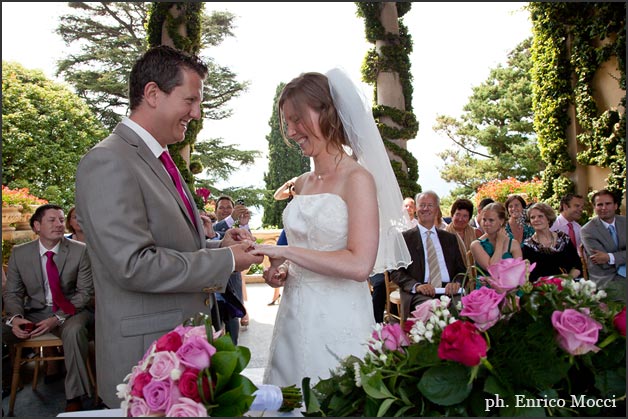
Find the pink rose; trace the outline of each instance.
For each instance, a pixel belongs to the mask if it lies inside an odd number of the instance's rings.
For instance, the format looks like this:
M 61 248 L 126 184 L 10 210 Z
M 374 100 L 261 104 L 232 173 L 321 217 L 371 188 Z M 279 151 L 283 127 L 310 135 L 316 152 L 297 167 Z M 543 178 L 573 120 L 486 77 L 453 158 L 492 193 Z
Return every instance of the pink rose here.
M 184 335 L 185 339 L 194 336 L 202 337 L 206 339 L 207 335 L 205 326 L 195 326 L 186 331 Z
M 600 349 L 593 344 L 597 343 L 599 330 L 602 329 L 602 325 L 587 315 L 579 311 L 572 309 L 567 309 L 563 311 L 554 311 L 551 318 L 552 324 L 557 332 L 557 341 L 560 347 L 570 354 L 575 355 L 580 355 L 588 353 L 590 351 L 596 352 Z
M 145 417 L 150 415 L 151 411 L 145 401 L 140 397 L 134 397 L 129 401 L 128 412 L 129 417 Z
M 616 328 L 622 336 L 626 336 L 626 307 L 624 306 L 622 310 L 614 317 L 613 323 Z
M 177 350 L 176 354 L 179 358 L 182 364 L 186 365 L 188 367 L 200 370 L 209 367 L 211 357 L 217 350 L 211 345 L 210 345 L 205 337 L 196 336 L 192 336 L 187 338 L 181 347 Z
M 468 317 L 474 322 L 478 330 L 485 331 L 494 325 L 500 319 L 501 315 L 499 306 L 506 294 L 501 294 L 491 288 L 485 287 L 480 288 L 480 289 L 473 291 L 468 295 L 462 297 L 463 308 L 460 313 L 460 315 Z
M 431 299 L 424 302 L 416 306 L 414 311 L 412 311 L 410 317 L 418 320 L 423 323 L 427 323 L 432 316 L 435 309 L 444 306 L 440 299 Z
M 180 334 L 174 331 L 173 331 L 164 335 L 156 341 L 156 351 L 169 351 L 176 352 L 182 344 L 182 339 Z
M 395 323 L 396 324 L 385 324 L 381 332 L 382 343 L 385 348 L 391 351 L 400 351 L 402 346 L 408 346 L 410 342 L 406 334 L 404 333 L 399 324 Z M 373 332 L 373 337 L 377 340 L 377 332 Z
M 184 397 L 192 399 L 197 402 L 201 400 L 198 392 L 197 377 L 198 379 L 199 370 L 193 369 L 189 369 L 184 372 L 179 380 L 178 386 L 181 393 Z
M 172 405 L 166 413 L 166 417 L 207 417 L 207 410 L 204 405 L 188 398 L 182 397 L 184 398 L 179 399 L 178 403 Z
M 147 372 L 141 372 L 131 379 L 132 384 L 132 388 L 130 394 L 136 397 L 143 397 L 143 388 L 152 380 L 152 376 Z
M 499 292 L 506 292 L 524 284 L 527 280 L 528 272 L 533 270 L 536 264 L 529 265 L 529 261 L 521 258 L 510 259 L 501 259 L 497 264 L 489 265 L 488 270 L 491 277 L 483 277 L 489 284 L 492 288 Z
M 170 403 L 171 381 L 167 380 L 161 381 L 153 380 L 143 388 L 143 396 L 146 403 L 151 410 L 165 412 L 165 411 Z
M 172 371 L 180 367 L 180 362 L 175 353 L 168 351 L 163 351 L 159 352 L 156 352 L 153 357 L 152 364 L 149 369 L 150 374 L 157 380 L 162 380 L 169 379 Z
M 467 366 L 474 366 L 479 364 L 482 358 L 486 357 L 487 348 L 487 344 L 483 337 L 475 326 L 470 322 L 458 320 L 446 326 L 441 335 L 441 339 L 438 349 L 438 355 L 441 359 L 459 362 Z
M 544 284 L 551 284 L 556 286 L 559 292 L 563 290 L 562 283 L 562 279 L 558 277 L 550 276 L 545 276 L 547 277 L 542 277 L 540 278 L 535 282 L 533 284 L 534 287 L 538 287 Z
M 179 325 L 172 331 L 178 333 L 181 337 L 185 337 L 184 336 L 187 332 L 193 328 L 192 326 L 187 326 Z

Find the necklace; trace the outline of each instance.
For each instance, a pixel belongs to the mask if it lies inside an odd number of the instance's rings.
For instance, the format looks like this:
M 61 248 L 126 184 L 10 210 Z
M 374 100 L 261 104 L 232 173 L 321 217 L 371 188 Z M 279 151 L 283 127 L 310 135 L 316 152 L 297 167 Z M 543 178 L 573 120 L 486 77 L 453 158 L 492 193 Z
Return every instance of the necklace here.
M 548 248 L 552 248 L 554 245 L 555 238 L 553 233 L 549 233 L 551 234 L 549 240 L 548 240 L 546 236 L 541 237 L 541 236 L 535 233 L 537 240 L 543 247 Z

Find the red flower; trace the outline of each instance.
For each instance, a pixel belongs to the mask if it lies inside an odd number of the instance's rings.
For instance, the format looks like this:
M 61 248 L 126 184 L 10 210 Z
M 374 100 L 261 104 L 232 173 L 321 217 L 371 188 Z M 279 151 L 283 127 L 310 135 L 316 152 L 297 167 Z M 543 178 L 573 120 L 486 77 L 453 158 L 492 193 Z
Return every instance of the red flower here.
M 412 328 L 415 323 L 415 321 L 408 319 L 404 322 L 404 326 L 403 329 L 406 334 L 409 334 Z
M 438 356 L 442 359 L 456 361 L 468 366 L 474 366 L 479 364 L 481 359 L 486 357 L 487 348 L 487 344 L 483 337 L 472 322 L 458 320 L 446 326 L 442 332 L 441 339 L 438 349 Z
M 131 392 L 132 396 L 143 398 L 143 389 L 146 385 L 152 381 L 152 376 L 147 372 L 140 372 L 135 378 Z
M 624 306 L 622 310 L 614 317 L 613 323 L 621 335 L 625 337 L 626 335 L 626 307 Z
M 164 335 L 156 341 L 156 351 L 169 351 L 176 352 L 182 345 L 182 339 L 179 333 L 173 331 Z
M 199 395 L 198 390 L 197 380 L 199 371 L 195 369 L 187 369 L 180 378 L 178 386 L 182 396 L 189 398 L 197 402 L 201 400 Z
M 542 277 L 540 278 L 535 282 L 533 284 L 534 287 L 538 287 L 544 284 L 552 284 L 556 286 L 559 292 L 563 290 L 562 283 L 562 279 L 558 277 L 550 276 L 545 276 L 547 277 Z

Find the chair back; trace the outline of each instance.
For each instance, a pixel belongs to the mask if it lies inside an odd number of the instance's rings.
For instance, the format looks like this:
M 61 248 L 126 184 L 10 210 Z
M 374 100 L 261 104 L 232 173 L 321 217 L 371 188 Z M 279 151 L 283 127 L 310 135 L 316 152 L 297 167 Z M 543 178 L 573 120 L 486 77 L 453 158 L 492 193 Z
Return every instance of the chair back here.
M 393 319 L 399 322 L 402 328 L 403 326 L 403 320 L 401 314 L 401 300 L 399 288 L 397 284 L 390 280 L 389 274 L 386 270 L 384 273 L 384 278 L 386 294 L 386 313 L 384 317 L 385 321 L 390 323 Z M 392 310 L 393 304 L 397 309 L 397 315 L 393 314 Z
M 467 270 L 465 275 L 464 284 L 464 293 L 468 294 L 475 289 L 477 274 L 477 270 L 474 258 L 470 249 L 466 253 Z

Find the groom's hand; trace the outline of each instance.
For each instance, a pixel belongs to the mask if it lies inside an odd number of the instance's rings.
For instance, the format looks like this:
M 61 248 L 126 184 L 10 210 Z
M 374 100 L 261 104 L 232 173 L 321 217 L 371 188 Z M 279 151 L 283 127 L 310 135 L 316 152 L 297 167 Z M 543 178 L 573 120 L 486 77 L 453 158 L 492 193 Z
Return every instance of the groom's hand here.
M 252 243 L 248 241 L 246 241 L 230 246 L 229 246 L 233 254 L 235 262 L 235 267 L 234 271 L 240 272 L 249 269 L 252 264 L 261 264 L 263 261 L 263 256 L 258 256 L 254 255 L 249 251 L 252 247 Z
M 220 247 L 228 247 L 246 240 L 250 241 L 255 244 L 255 237 L 248 230 L 240 228 L 231 228 L 226 231 L 222 241 Z

